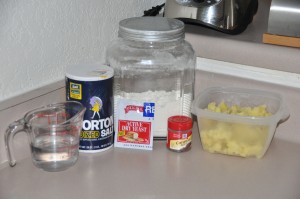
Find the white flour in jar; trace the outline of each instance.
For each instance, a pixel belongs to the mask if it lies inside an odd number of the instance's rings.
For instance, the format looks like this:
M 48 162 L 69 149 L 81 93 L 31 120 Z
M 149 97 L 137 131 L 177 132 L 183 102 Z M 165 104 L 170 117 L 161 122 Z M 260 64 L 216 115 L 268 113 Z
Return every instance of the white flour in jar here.
M 114 95 L 114 104 L 115 126 L 118 122 L 118 104 L 119 100 L 125 99 L 129 99 L 142 102 L 151 102 L 155 103 L 154 126 L 154 137 L 167 137 L 167 121 L 170 116 L 181 115 L 190 116 L 190 109 L 191 105 L 192 97 L 191 93 L 181 95 L 180 90 L 174 90 L 169 92 L 165 91 L 148 91 L 140 93 L 131 93 L 121 92 L 121 95 Z

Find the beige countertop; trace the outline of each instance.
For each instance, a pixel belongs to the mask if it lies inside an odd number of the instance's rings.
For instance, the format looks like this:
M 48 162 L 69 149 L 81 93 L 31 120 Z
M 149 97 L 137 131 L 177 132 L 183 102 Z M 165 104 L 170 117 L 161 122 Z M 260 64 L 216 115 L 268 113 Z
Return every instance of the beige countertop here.
M 300 167 L 299 104 L 300 93 L 298 87 L 291 87 L 249 79 L 201 71 L 197 71 L 195 85 L 195 95 L 208 86 L 231 86 L 236 85 L 279 92 L 285 96 L 286 101 L 290 108 L 290 118 L 278 126 L 275 136 L 266 154 L 262 159 L 248 158 L 248 159 L 205 152 L 201 146 L 196 122 L 194 123 L 192 147 L 190 151 L 182 153 L 175 153 L 167 149 L 164 141 L 155 141 L 153 151 L 145 151 L 128 149 L 112 148 L 107 151 L 95 154 L 81 154 L 75 166 L 65 171 L 54 173 L 45 172 L 34 167 L 29 156 L 29 149 L 25 134 L 16 136 L 14 149 L 17 154 L 17 165 L 13 168 L 8 166 L 4 148 L 2 139 L 0 146 L 0 160 L 0 199 L 44 199 L 63 198 L 82 199 L 99 198 L 114 199 L 118 198 L 129 199 L 205 198 L 210 199 L 300 199 Z M 300 63 L 299 49 L 265 44 L 261 42 L 263 33 L 268 29 L 266 25 L 270 0 L 259 0 L 261 6 L 253 22 L 246 31 L 239 35 L 227 35 L 201 27 L 188 25 L 186 38 L 193 46 L 199 57 L 294 73 L 300 73 L 300 69 L 296 66 Z M 3 103 L 0 110 L 1 123 L 0 128 L 2 137 L 7 125 L 14 120 L 19 119 L 23 114 L 34 107 L 65 99 L 63 81 L 56 84 L 36 90 L 7 103 Z
M 145 151 L 129 149 L 112 148 L 104 152 L 93 154 L 81 154 L 75 166 L 65 171 L 54 173 L 45 172 L 34 167 L 29 156 L 29 147 L 25 133 L 16 136 L 14 148 L 17 155 L 17 165 L 13 168 L 9 167 L 6 161 L 0 165 L 0 199 L 7 199 L 51 199 L 55 198 L 62 199 L 68 198 L 77 199 L 103 198 L 112 199 L 120 198 L 127 199 L 147 199 L 188 198 L 197 199 L 201 198 L 216 199 L 222 198 L 227 199 L 266 199 L 300 199 L 300 161 L 299 116 L 300 108 L 298 104 L 300 94 L 299 89 L 265 83 L 257 81 L 235 78 L 222 75 L 205 73 L 197 70 L 195 92 L 196 94 L 206 87 L 221 85 L 226 86 L 235 85 L 276 91 L 282 93 L 290 107 L 290 118 L 278 126 L 275 136 L 268 151 L 262 159 L 248 158 L 248 159 L 205 152 L 202 148 L 198 134 L 197 123 L 194 123 L 192 146 L 191 150 L 183 153 L 172 152 L 167 149 L 164 141 L 155 141 L 153 151 Z M 62 88 L 19 104 L 0 112 L 1 120 L 5 125 L 0 126 L 2 134 L 7 125 L 14 119 L 18 119 L 25 112 L 37 106 L 54 101 L 64 99 L 64 86 Z M 6 159 L 2 139 L 0 158 Z
M 217 199 L 221 198 L 232 199 L 255 199 L 265 198 L 280 199 L 296 199 L 300 198 L 299 186 L 300 182 L 300 149 L 299 144 L 294 144 L 275 138 L 263 159 L 250 158 L 246 159 L 237 157 L 213 154 L 202 151 L 196 125 L 194 123 L 192 147 L 190 151 L 182 153 L 171 152 L 167 149 L 164 141 L 154 141 L 154 151 L 145 151 L 128 149 L 112 148 L 104 152 L 93 154 L 81 154 L 76 165 L 65 171 L 53 173 L 45 172 L 34 167 L 29 158 L 19 161 L 14 168 L 6 167 L 0 170 L 0 199 L 42 199 L 64 198 L 81 199 L 99 198 L 114 199 L 118 198 L 131 199 L 147 199 L 186 198 L 202 198 Z

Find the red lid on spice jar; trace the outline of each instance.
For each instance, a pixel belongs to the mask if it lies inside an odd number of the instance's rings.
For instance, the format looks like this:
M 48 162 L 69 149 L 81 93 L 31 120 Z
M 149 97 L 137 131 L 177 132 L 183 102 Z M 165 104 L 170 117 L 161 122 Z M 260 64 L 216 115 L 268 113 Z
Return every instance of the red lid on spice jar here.
M 168 128 L 172 129 L 173 130 L 187 130 L 191 129 L 193 124 L 192 119 L 192 118 L 185 116 L 179 115 L 175 115 L 177 116 L 172 116 L 168 118 Z

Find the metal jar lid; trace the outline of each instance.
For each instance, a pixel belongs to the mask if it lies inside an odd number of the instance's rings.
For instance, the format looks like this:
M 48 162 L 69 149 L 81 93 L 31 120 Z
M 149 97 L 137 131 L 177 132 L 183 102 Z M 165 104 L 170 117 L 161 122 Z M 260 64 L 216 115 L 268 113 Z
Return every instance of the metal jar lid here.
M 135 18 L 130 18 L 120 21 L 119 26 L 119 37 L 126 39 L 134 40 L 139 41 L 148 41 L 152 42 L 157 41 L 168 41 L 179 40 L 184 38 L 184 23 L 180 20 L 162 17 L 133 17 Z

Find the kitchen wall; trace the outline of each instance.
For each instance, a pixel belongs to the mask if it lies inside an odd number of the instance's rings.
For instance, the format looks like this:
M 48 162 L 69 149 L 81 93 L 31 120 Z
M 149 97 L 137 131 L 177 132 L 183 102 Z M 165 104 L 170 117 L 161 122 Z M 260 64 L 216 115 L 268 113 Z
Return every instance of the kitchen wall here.
M 111 0 L 51 0 L 46 1 L 32 0 L 0 0 L 0 7 L 0 103 L 3 101 L 8 101 L 13 97 L 22 95 L 30 91 L 63 79 L 66 65 L 85 62 L 103 62 L 105 56 L 104 51 L 109 42 L 117 37 L 118 23 L 121 19 L 143 15 L 143 11 L 164 2 L 164 0 Z

